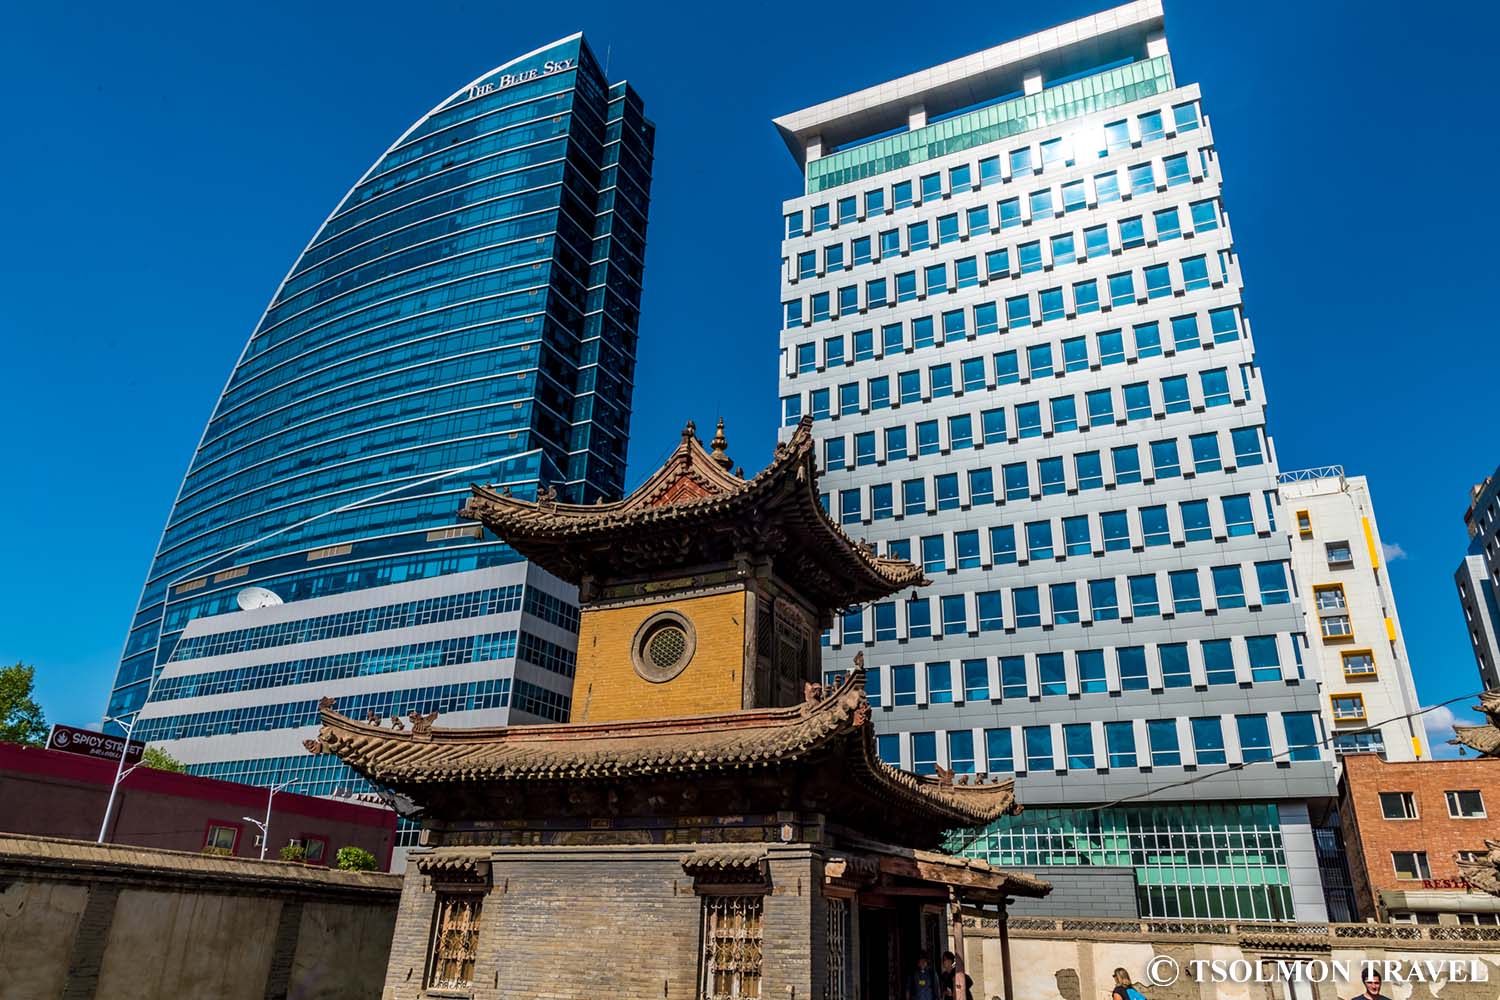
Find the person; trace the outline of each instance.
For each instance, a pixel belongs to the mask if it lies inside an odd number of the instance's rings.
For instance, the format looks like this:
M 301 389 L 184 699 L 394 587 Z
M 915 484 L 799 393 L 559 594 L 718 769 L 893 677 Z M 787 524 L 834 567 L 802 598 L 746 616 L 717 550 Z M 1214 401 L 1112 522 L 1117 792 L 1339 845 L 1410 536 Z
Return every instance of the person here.
M 1145 996 L 1134 987 L 1132 977 L 1124 967 L 1118 967 L 1113 971 L 1114 987 L 1111 994 L 1112 1000 L 1146 1000 Z
M 943 1000 L 955 1000 L 957 995 L 955 990 L 956 972 L 956 955 L 950 951 L 945 951 L 941 956 L 939 981 Z M 964 972 L 965 987 L 964 1000 L 972 1000 L 973 978 Z
M 1364 987 L 1364 992 L 1352 1000 L 1377 1000 L 1381 997 L 1382 981 L 1381 974 L 1372 966 L 1367 966 L 1360 977 Z
M 919 952 L 916 959 L 916 967 L 909 977 L 906 992 L 906 1000 L 940 1000 L 938 981 L 935 972 L 931 967 L 929 958 L 926 952 Z

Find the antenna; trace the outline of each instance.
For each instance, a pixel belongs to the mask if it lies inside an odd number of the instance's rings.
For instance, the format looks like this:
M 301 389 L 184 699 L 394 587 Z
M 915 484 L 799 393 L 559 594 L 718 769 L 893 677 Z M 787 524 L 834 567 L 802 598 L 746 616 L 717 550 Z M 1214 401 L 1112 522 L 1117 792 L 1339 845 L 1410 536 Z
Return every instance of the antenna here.
M 612 44 L 607 43 L 606 50 L 606 58 L 604 70 L 604 74 L 607 81 L 609 72 L 612 50 Z

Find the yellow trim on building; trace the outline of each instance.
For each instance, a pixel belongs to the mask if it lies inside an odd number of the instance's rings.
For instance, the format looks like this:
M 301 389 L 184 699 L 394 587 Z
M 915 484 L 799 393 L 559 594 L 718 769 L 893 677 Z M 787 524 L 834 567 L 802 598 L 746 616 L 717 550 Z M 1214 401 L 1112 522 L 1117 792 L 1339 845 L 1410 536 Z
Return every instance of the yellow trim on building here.
M 1371 558 L 1372 568 L 1378 570 L 1380 566 L 1380 560 L 1379 553 L 1376 546 L 1371 525 L 1368 517 L 1362 517 L 1361 519 L 1364 535 L 1369 553 Z
M 1387 637 L 1390 642 L 1395 642 L 1397 638 L 1396 628 L 1394 621 L 1391 617 L 1384 618 Z
M 1330 694 L 1330 709 L 1335 723 L 1367 721 L 1367 712 L 1362 693 L 1355 692 Z M 1359 706 L 1359 715 L 1340 715 L 1337 710 L 1336 703 L 1340 699 L 1353 699 L 1357 701 Z
M 1414 735 L 1411 739 L 1414 754 L 1417 759 L 1423 758 L 1422 742 L 1421 737 Z

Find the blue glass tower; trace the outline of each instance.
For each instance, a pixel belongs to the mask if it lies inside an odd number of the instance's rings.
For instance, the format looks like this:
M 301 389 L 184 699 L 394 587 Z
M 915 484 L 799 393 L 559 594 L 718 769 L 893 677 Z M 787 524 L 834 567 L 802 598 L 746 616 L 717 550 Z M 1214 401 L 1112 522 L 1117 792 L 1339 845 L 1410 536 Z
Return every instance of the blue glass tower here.
M 371 711 L 474 710 L 518 709 L 539 719 L 565 714 L 571 683 L 572 594 L 455 516 L 470 483 L 481 480 L 585 503 L 622 492 L 654 137 L 639 96 L 625 83 L 610 84 L 581 34 L 508 61 L 445 99 L 403 133 L 371 166 L 318 229 L 277 290 L 224 387 L 172 508 L 130 629 L 108 709 L 110 717 L 133 712 L 145 703 L 142 736 L 183 742 L 172 751 L 197 766 L 269 751 L 211 741 L 253 726 L 262 733 L 302 726 L 302 704 L 352 678 Z M 359 664 L 334 666 L 312 645 L 336 636 Z M 519 690 L 527 651 L 540 667 L 523 710 Z M 428 650 L 435 622 L 450 648 Z M 426 668 L 460 670 L 438 685 Z

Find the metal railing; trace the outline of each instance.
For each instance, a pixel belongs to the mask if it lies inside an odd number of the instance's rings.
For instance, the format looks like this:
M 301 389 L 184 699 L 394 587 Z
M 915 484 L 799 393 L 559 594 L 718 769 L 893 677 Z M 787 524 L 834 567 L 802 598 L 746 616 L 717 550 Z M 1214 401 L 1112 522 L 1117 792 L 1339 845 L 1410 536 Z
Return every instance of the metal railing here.
M 1328 465 L 1324 466 L 1283 472 L 1278 474 L 1277 480 L 1279 484 L 1335 478 L 1342 482 L 1345 477 L 1344 467 L 1340 465 Z

